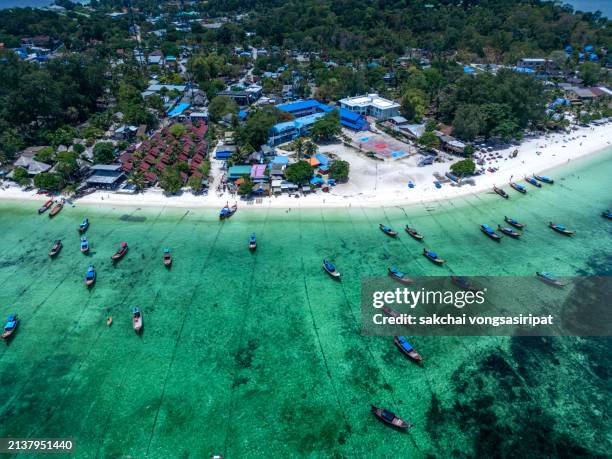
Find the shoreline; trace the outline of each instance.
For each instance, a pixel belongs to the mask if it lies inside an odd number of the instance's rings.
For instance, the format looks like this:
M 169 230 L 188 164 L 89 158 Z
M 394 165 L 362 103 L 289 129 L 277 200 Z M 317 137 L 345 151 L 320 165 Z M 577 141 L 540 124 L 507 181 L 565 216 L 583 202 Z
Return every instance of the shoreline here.
M 237 202 L 241 211 L 265 208 L 303 208 L 326 209 L 358 207 L 373 208 L 415 205 L 450 200 L 489 191 L 493 185 L 506 188 L 511 176 L 518 182 L 524 182 L 524 175 L 538 174 L 558 168 L 574 161 L 603 153 L 612 147 L 612 131 L 608 124 L 577 129 L 568 134 L 557 133 L 526 139 L 519 145 L 494 152 L 504 157 L 487 163 L 484 167 L 499 167 L 498 171 L 474 177 L 475 185 L 454 186 L 445 182 L 440 189 L 435 187 L 433 173 L 443 174 L 449 170 L 451 162 L 439 163 L 420 168 L 416 166 L 419 156 L 381 163 L 354 152 L 336 151 L 339 147 L 334 145 L 320 147 L 321 153 L 333 153 L 351 162 L 351 177 L 348 183 L 338 185 L 326 193 L 319 192 L 297 198 L 286 194 L 254 199 L 248 202 L 228 193 L 219 194 L 212 191 L 207 195 L 194 196 L 189 190 L 178 196 L 166 197 L 161 189 L 156 188 L 134 195 L 99 191 L 75 200 L 74 204 L 130 207 L 219 209 L 227 203 Z M 0 200 L 11 201 L 44 201 L 45 197 L 34 192 L 24 192 L 17 186 L 0 189 Z M 508 157 L 513 150 L 519 151 L 517 158 Z M 406 184 L 411 180 L 417 185 L 411 190 Z

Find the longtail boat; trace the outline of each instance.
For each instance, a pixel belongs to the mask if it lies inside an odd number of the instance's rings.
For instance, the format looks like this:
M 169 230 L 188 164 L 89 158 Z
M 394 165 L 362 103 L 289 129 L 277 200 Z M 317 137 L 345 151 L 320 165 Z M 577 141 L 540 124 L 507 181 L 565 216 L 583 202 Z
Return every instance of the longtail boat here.
M 481 231 L 486 235 L 497 242 L 501 242 L 501 236 L 496 233 L 489 225 L 485 224 L 481 224 L 480 227 Z
M 219 216 L 220 220 L 223 220 L 231 217 L 237 210 L 237 204 L 236 202 L 233 206 L 229 207 L 227 203 L 221 210 Z
M 525 228 L 523 227 L 526 225 L 519 222 L 515 219 L 510 217 L 505 216 L 504 219 L 505 222 L 519 229 Z
M 16 313 L 9 315 L 4 327 L 2 335 L 2 339 L 6 341 L 10 340 L 14 335 L 16 331 L 19 324 L 19 319 Z
M 62 209 L 63 208 L 63 204 L 62 202 L 58 202 L 49 213 L 49 217 L 51 218 L 58 214 Z
M 122 242 L 119 249 L 117 251 L 111 258 L 112 261 L 115 262 L 119 260 L 126 254 L 128 250 L 128 246 L 126 242 Z
M 54 244 L 49 252 L 48 256 L 52 258 L 54 257 L 59 253 L 62 247 L 62 243 L 59 239 L 55 241 Z
M 336 269 L 335 265 L 333 265 L 329 259 L 325 258 L 323 261 L 323 265 L 322 266 L 325 271 L 331 276 L 336 279 L 339 279 L 341 276 L 340 272 Z
M 570 236 L 575 234 L 575 231 L 572 231 L 566 228 L 564 225 L 556 224 L 549 222 L 549 227 L 555 231 L 560 233 L 566 235 Z
M 388 270 L 388 275 L 399 282 L 407 284 L 412 283 L 412 279 L 395 267 L 389 267 Z
M 514 229 L 510 227 L 503 227 L 500 225 L 498 225 L 498 230 L 504 234 L 514 238 L 519 238 L 522 234 Z
M 493 189 L 493 191 L 502 197 L 508 200 L 509 196 L 503 189 L 499 188 L 497 188 L 494 184 Z
M 249 250 L 254 251 L 257 249 L 257 241 L 255 233 L 252 233 L 249 239 L 249 243 L 248 244 Z
M 423 249 L 423 255 L 430 260 L 435 263 L 439 265 L 442 265 L 445 261 L 436 254 L 438 253 L 425 249 Z
M 96 273 L 95 269 L 93 265 L 90 265 L 87 271 L 85 279 L 85 285 L 88 287 L 92 287 L 96 280 Z
M 397 429 L 404 430 L 410 429 L 412 427 L 406 422 L 397 416 L 392 412 L 385 409 L 379 408 L 371 404 L 371 412 L 379 419 L 386 424 Z
M 379 224 L 379 228 L 380 228 L 382 232 L 392 237 L 396 237 L 398 233 L 388 226 L 383 224 Z
M 390 317 L 394 317 L 396 318 L 401 316 L 401 313 L 398 311 L 386 305 L 385 304 L 382 308 L 383 311 Z
M 108 316 L 106 320 L 106 325 L 110 327 L 112 325 L 113 321 L 113 320 L 112 316 Z
M 612 219 L 612 211 L 608 210 L 604 211 L 601 214 L 602 217 L 608 219 Z
M 413 348 L 404 336 L 394 336 L 394 343 L 400 350 L 403 353 L 411 359 L 418 363 L 422 363 L 422 358 L 420 354 Z
M 538 188 L 540 188 L 543 186 L 534 178 L 525 176 L 525 180 L 532 185 Z
M 53 199 L 49 199 L 38 209 L 38 213 L 41 214 L 45 212 L 51 207 L 54 202 L 54 200 Z
M 405 231 L 411 236 L 415 239 L 420 241 L 423 240 L 424 236 L 419 233 L 418 232 L 415 228 L 409 227 L 407 224 L 405 227 Z
M 163 263 L 165 267 L 170 268 L 172 264 L 172 257 L 169 248 L 164 248 L 163 253 Z
M 133 328 L 135 332 L 135 333 L 139 334 L 142 332 L 143 324 L 143 319 L 142 314 L 139 308 L 135 306 L 132 310 L 132 318 Z
M 564 287 L 566 284 L 561 281 L 553 276 L 552 274 L 545 272 L 536 272 L 536 275 L 538 279 L 547 284 L 552 285 L 556 287 Z
M 546 176 L 535 175 L 534 173 L 533 177 L 537 180 L 541 182 L 549 184 L 553 184 L 554 182 L 554 180 Z
M 88 240 L 86 237 L 81 237 L 80 244 L 80 249 L 83 254 L 87 254 L 88 253 L 90 248 Z
M 509 184 L 512 188 L 519 192 L 523 194 L 526 194 L 527 192 L 526 188 L 523 186 L 515 182 L 510 181 Z
M 84 218 L 82 222 L 80 224 L 78 230 L 78 232 L 82 234 L 82 233 L 86 232 L 89 226 L 89 222 L 88 218 Z
M 461 276 L 451 276 L 451 281 L 456 285 L 462 289 L 468 291 L 477 292 L 482 290 L 474 286 L 469 282 L 468 278 Z

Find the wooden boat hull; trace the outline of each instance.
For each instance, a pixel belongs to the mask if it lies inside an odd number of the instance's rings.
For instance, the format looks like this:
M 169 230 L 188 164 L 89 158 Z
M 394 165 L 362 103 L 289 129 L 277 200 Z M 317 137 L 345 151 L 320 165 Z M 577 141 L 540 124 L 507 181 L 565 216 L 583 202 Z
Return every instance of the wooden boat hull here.
M 53 258 L 61 251 L 62 247 L 62 243 L 61 242 L 59 243 L 54 245 L 50 251 L 48 255 L 49 255 L 49 257 Z
M 440 265 L 444 264 L 445 260 L 442 259 L 438 257 L 439 258 L 434 258 L 429 255 L 424 251 L 423 254 L 425 257 L 434 263 L 438 265 Z
M 550 285 L 558 288 L 562 288 L 566 285 L 564 283 L 556 279 L 551 279 L 543 275 L 539 272 L 536 272 L 536 276 L 539 280 L 548 285 Z
M 401 343 L 397 337 L 394 337 L 394 343 L 399 349 L 402 353 L 415 362 L 420 364 L 423 360 L 419 353 L 415 350 L 408 351 L 402 347 Z
M 255 243 L 250 243 L 249 246 L 249 250 L 251 251 L 255 251 L 257 248 L 257 244 Z
M 526 194 L 527 190 L 523 187 L 519 187 L 517 184 L 511 183 L 510 182 L 510 186 L 515 190 L 520 193 L 525 194 Z
M 468 281 L 462 281 L 460 277 L 458 276 L 451 276 L 451 281 L 460 288 L 466 291 L 477 292 L 481 291 L 482 290 L 478 288 L 470 285 L 466 282 Z
M 417 232 L 412 228 L 408 228 L 410 227 L 406 226 L 405 231 L 411 236 L 415 239 L 421 241 L 423 240 L 424 236 L 423 236 Z
M 568 230 L 566 229 L 562 229 L 555 226 L 554 224 L 550 223 L 549 226 L 551 229 L 560 234 L 562 234 L 567 236 L 571 236 L 575 234 L 575 231 Z
M 89 252 L 89 248 L 88 246 L 86 247 L 81 247 L 81 249 L 80 249 L 83 254 L 87 254 Z
M 525 177 L 525 181 L 534 186 L 538 188 L 540 188 L 542 187 L 541 183 L 540 183 L 535 179 L 531 179 L 527 177 Z
M 163 262 L 163 263 L 166 268 L 170 268 L 172 264 L 172 258 L 168 257 L 164 257 Z
M 509 199 L 509 195 L 504 191 L 503 190 L 496 187 L 493 187 L 493 191 L 497 194 L 504 198 L 505 199 Z
M 50 200 L 46 202 L 38 209 L 38 214 L 41 214 L 47 211 L 52 205 L 54 201 L 52 200 Z
M 409 284 L 413 282 L 413 280 L 407 276 L 400 277 L 392 272 L 391 269 L 388 269 L 388 273 L 389 277 L 390 277 L 398 282 L 405 284 Z
M 339 280 L 341 276 L 340 272 L 339 272 L 336 270 L 332 271 L 327 268 L 328 267 L 323 266 L 323 270 L 329 274 L 332 278 Z
M 534 178 L 539 181 L 545 183 L 549 184 L 553 184 L 554 182 L 555 181 L 547 177 L 540 176 L 534 175 Z
M 391 237 L 395 237 L 397 236 L 397 232 L 389 228 L 385 229 L 384 226 L 385 225 L 380 224 L 379 227 L 381 231 Z
M 62 210 L 63 206 L 62 204 L 57 204 L 51 211 L 49 214 L 50 219 L 51 218 L 58 214 L 61 210 Z
M 481 231 L 487 236 L 491 239 L 497 242 L 500 242 L 501 240 L 501 236 L 493 232 L 493 233 L 488 232 L 483 228 L 481 226 Z
M 112 316 L 109 316 L 106 321 L 107 326 L 111 326 L 113 322 L 113 320 Z
M 127 246 L 125 249 L 121 249 L 111 257 L 111 259 L 113 262 L 117 262 L 118 261 L 127 253 L 128 249 Z
M 89 279 L 85 280 L 85 284 L 88 288 L 93 286 L 95 283 L 95 276 L 93 279 Z
M 514 221 L 506 216 L 504 217 L 504 221 L 510 225 L 520 229 L 524 228 L 525 225 L 518 222 Z
M 505 227 L 498 226 L 498 230 L 504 234 L 513 238 L 519 238 L 521 235 L 521 233 L 519 233 L 509 228 L 503 228 Z
M 371 405 L 371 412 L 380 420 L 387 425 L 400 430 L 408 430 L 411 426 L 403 420 L 392 413 L 393 417 L 392 421 L 383 416 L 383 412 L 384 410 L 373 405 Z
M 138 317 L 134 317 L 133 320 L 133 328 L 136 334 L 138 334 L 142 333 L 143 327 L 143 325 L 142 316 Z
M 79 227 L 78 230 L 79 234 L 82 234 L 86 232 L 89 226 L 88 224 L 87 226 L 83 227 Z

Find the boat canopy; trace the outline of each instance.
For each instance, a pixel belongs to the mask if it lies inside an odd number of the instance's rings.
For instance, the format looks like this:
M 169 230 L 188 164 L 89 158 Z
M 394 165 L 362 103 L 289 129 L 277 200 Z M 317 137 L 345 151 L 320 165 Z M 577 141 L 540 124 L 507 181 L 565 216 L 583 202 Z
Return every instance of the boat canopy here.
M 434 258 L 438 258 L 438 257 L 437 253 L 432 251 L 428 251 L 427 254 L 432 257 Z
M 395 414 L 387 410 L 382 410 L 382 417 L 386 420 L 390 422 L 392 422 L 395 418 Z
M 564 230 L 567 228 L 563 225 L 557 224 L 555 226 L 559 229 Z

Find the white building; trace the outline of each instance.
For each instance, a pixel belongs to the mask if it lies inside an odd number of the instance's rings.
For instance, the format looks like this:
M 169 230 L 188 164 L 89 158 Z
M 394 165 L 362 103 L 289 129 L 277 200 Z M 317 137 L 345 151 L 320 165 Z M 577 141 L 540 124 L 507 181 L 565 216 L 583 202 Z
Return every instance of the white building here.
M 367 94 L 369 95 L 351 97 L 340 100 L 341 108 L 367 116 L 371 116 L 380 121 L 399 115 L 400 104 L 390 100 L 381 97 L 377 94 Z

